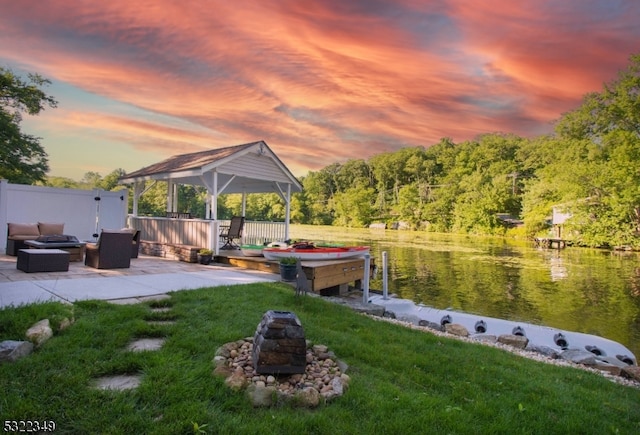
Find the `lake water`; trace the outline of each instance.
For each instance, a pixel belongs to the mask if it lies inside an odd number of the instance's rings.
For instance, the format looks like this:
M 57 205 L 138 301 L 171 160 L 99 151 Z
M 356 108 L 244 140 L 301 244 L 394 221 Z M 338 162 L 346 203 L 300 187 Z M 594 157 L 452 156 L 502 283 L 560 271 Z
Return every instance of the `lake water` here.
M 371 246 L 371 255 L 380 267 L 383 252 L 387 252 L 388 264 L 388 290 L 400 297 L 438 309 L 452 309 L 480 315 L 530 323 L 601 336 L 624 344 L 640 359 L 640 253 L 613 253 L 608 251 L 578 248 L 567 248 L 562 250 L 534 248 L 533 243 L 491 238 L 426 233 L 422 232 L 346 228 L 322 226 L 292 225 L 290 236 L 295 239 L 352 244 L 365 244 Z M 373 289 L 382 289 L 382 274 L 379 270 L 369 286 Z

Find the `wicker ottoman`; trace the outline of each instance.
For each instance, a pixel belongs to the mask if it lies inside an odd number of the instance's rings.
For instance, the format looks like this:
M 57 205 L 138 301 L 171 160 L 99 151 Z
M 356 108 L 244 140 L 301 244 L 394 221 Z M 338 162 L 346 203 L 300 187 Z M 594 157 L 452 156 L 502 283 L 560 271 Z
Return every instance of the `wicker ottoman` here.
M 48 272 L 69 271 L 69 262 L 70 256 L 69 252 L 59 249 L 19 249 L 17 257 L 17 269 L 21 270 L 28 273 L 37 272 Z

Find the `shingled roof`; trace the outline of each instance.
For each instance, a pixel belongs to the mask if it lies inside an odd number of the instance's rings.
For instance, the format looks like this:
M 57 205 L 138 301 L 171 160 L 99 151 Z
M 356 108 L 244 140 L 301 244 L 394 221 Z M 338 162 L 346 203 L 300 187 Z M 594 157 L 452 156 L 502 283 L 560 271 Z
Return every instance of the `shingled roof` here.
M 301 191 L 302 187 L 296 178 L 273 152 L 263 140 L 250 143 L 173 156 L 167 159 L 130 173 L 120 178 L 120 183 L 125 184 L 151 180 L 170 180 L 176 183 L 207 186 L 210 173 L 216 172 L 220 186 L 225 186 L 224 193 L 243 193 L 275 192 L 282 191 L 282 184 L 290 184 L 292 192 Z

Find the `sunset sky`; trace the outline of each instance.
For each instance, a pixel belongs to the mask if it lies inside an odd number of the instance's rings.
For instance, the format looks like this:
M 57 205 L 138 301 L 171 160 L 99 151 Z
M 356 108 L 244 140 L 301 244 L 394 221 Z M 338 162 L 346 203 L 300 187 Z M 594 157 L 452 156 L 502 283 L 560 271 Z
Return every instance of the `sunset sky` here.
M 0 0 L 0 65 L 17 73 L 36 72 L 54 82 L 45 90 L 59 101 L 59 106 L 34 117 L 24 116 L 23 130 L 38 137 L 49 156 L 50 174 L 80 180 L 87 171 L 108 174 L 118 167 L 130 172 L 173 155 L 264 140 L 297 177 L 333 163 L 419 145 L 427 147 L 448 136 L 457 143 L 487 132 L 507 132 L 529 137 L 552 132 L 552 122 L 579 105 L 585 93 L 598 91 L 628 65 L 629 56 L 640 51 L 640 0 L 388 0 L 232 0 L 93 0 Z

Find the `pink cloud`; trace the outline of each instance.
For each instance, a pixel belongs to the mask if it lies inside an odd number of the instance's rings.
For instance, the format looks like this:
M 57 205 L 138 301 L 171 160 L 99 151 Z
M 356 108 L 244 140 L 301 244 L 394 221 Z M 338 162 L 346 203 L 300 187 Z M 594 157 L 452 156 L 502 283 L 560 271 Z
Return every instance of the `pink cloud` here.
M 459 142 L 493 130 L 531 136 L 551 131 L 550 122 L 579 104 L 585 92 L 597 91 L 625 65 L 638 39 L 637 21 L 640 9 L 634 2 L 619 2 L 622 11 L 609 6 L 607 1 L 581 2 L 507 1 L 476 2 L 458 1 L 374 3 L 363 1 L 300 2 L 288 0 L 273 4 L 252 0 L 232 2 L 162 1 L 147 3 L 116 0 L 108 2 L 32 2 L 4 2 L 0 22 L 0 60 L 131 107 L 149 115 L 115 114 L 98 106 L 82 113 L 69 107 L 72 116 L 63 122 L 79 134 L 91 131 L 97 138 L 124 143 L 135 149 L 167 155 L 264 139 L 294 167 L 316 169 L 337 161 L 360 158 L 406 146 L 430 145 L 447 136 Z

